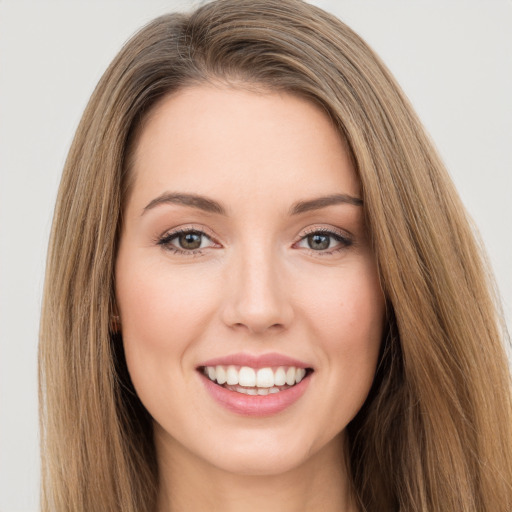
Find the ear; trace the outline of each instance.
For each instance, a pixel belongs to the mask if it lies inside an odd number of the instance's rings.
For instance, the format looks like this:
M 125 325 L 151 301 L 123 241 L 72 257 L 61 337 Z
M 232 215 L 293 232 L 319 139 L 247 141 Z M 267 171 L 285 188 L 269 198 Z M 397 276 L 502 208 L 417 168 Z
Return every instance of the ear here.
M 113 311 L 110 317 L 109 325 L 109 329 L 112 334 L 115 334 L 120 333 L 121 329 L 121 321 L 119 313 L 117 307 L 118 306 L 114 303 L 113 307 Z

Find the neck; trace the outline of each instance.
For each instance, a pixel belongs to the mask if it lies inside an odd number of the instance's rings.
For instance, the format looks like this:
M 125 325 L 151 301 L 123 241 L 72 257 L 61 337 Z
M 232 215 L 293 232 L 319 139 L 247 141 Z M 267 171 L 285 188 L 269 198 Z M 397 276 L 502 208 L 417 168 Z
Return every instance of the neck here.
M 358 512 L 352 493 L 344 457 L 344 442 L 341 434 L 298 466 L 279 474 L 252 475 L 228 472 L 194 455 L 173 439 L 160 440 L 156 436 L 160 481 L 157 512 L 176 512 L 184 510 L 188 512 L 202 512 L 206 510 L 221 510 L 225 512 L 234 512 L 242 509 L 246 512 L 304 512 L 314 510 L 321 510 L 325 512 Z

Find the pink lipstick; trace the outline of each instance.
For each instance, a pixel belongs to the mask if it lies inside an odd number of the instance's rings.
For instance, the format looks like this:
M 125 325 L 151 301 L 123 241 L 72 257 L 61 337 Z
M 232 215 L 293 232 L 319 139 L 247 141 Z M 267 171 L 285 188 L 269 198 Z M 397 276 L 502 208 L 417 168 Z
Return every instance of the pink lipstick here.
M 211 359 L 202 363 L 197 369 L 205 389 L 216 402 L 228 410 L 237 414 L 248 416 L 264 416 L 276 414 L 291 406 L 301 398 L 308 388 L 313 370 L 311 365 L 290 357 L 275 353 L 255 355 L 239 353 L 223 357 Z

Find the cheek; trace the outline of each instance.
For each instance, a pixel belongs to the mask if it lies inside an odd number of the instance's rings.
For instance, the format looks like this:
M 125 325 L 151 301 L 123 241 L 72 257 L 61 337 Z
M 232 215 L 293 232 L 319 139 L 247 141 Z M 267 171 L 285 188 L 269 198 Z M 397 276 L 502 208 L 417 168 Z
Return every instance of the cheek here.
M 204 279 L 197 272 L 194 278 L 182 269 L 170 269 L 165 260 L 153 261 L 144 258 L 143 251 L 132 250 L 125 253 L 120 251 L 116 267 L 116 295 L 121 321 L 121 328 L 127 364 L 134 386 L 147 407 L 172 384 L 179 379 L 188 349 L 201 336 L 215 309 L 214 299 L 215 295 L 211 293 L 211 281 Z
M 366 346 L 372 346 L 379 342 L 383 327 L 384 311 L 384 297 L 380 287 L 378 276 L 373 262 L 363 260 L 359 264 L 333 269 L 332 275 L 326 275 L 323 283 L 318 281 L 307 284 L 304 288 L 313 292 L 306 295 L 310 317 L 318 329 L 324 331 L 326 335 L 324 339 L 332 344 L 333 348 L 352 350 L 362 349 Z
M 331 370 L 328 375 L 330 385 L 325 385 L 332 393 L 331 399 L 336 401 L 341 389 L 346 407 L 341 413 L 344 417 L 344 421 L 354 416 L 362 405 L 372 384 L 378 359 L 383 331 L 385 308 L 384 296 L 381 290 L 377 273 L 372 260 L 361 264 L 335 270 L 336 275 L 329 279 L 331 285 L 316 288 L 317 291 L 308 297 L 310 326 L 312 338 L 317 340 L 317 349 L 320 357 L 325 357 L 325 365 Z
M 126 360 L 131 379 L 139 397 L 146 408 L 157 421 L 173 414 L 182 407 L 180 393 L 169 396 L 168 389 L 180 389 L 184 379 L 190 379 L 190 374 L 182 370 L 189 363 L 186 359 L 190 349 L 203 334 L 215 309 L 213 284 L 197 271 L 194 277 L 184 269 L 171 269 L 161 254 L 156 262 L 144 253 L 144 250 L 132 249 L 119 252 L 116 267 L 116 298 L 121 320 L 121 329 Z
M 164 349 L 186 341 L 192 335 L 195 328 L 200 326 L 211 307 L 212 295 L 205 286 L 201 286 L 201 276 L 196 275 L 192 282 L 187 272 L 172 271 L 165 264 L 145 265 L 120 257 L 116 269 L 116 296 L 122 323 L 123 339 L 132 339 L 138 343 Z

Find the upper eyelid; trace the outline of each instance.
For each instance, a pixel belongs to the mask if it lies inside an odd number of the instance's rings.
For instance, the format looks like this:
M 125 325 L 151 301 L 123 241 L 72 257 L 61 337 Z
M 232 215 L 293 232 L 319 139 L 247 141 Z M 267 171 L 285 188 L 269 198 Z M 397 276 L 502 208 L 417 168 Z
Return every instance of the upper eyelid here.
M 316 229 L 310 232 L 299 237 L 293 244 L 294 246 L 304 241 L 311 235 L 317 233 L 333 238 L 339 242 L 346 246 L 350 246 L 354 244 L 354 238 L 350 235 L 340 233 L 336 231 Z
M 320 226 L 311 226 L 305 229 L 307 231 L 301 231 L 301 234 L 297 236 L 297 241 L 301 240 L 311 234 L 320 232 L 320 233 L 336 235 L 346 239 L 350 239 L 352 240 L 354 236 L 346 230 L 340 228 L 336 228 L 331 226 L 328 227 L 324 226 Z
M 197 227 L 192 225 L 188 226 L 187 225 L 166 230 L 157 238 L 160 239 L 172 235 L 179 234 L 185 232 L 197 232 L 215 240 L 216 237 L 210 230 L 204 227 Z M 317 232 L 337 234 L 341 236 L 350 237 L 353 235 L 345 230 L 338 228 L 330 227 L 313 226 L 306 228 L 306 232 L 301 230 L 301 234 L 295 238 L 300 239 Z
M 157 236 L 157 241 L 161 240 L 168 237 L 172 237 L 180 234 L 186 232 L 196 232 L 201 234 L 212 240 L 213 242 L 218 243 L 214 234 L 208 229 L 204 227 L 199 227 L 192 225 L 185 225 L 174 228 L 169 229 L 164 231 L 161 235 Z

